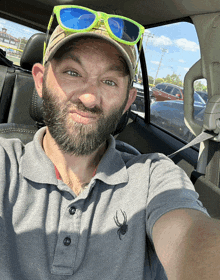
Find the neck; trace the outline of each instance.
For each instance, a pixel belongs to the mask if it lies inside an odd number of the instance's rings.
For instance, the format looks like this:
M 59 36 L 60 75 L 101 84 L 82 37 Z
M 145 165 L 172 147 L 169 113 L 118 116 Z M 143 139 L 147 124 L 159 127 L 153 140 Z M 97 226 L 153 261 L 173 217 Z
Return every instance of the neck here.
M 66 154 L 59 149 L 59 147 L 49 132 L 48 128 L 46 128 L 46 133 L 43 140 L 43 148 L 46 154 L 57 168 L 63 181 L 77 194 L 79 194 L 82 188 L 86 186 L 90 181 L 93 176 L 102 157 L 106 149 L 106 142 L 103 143 L 96 151 L 89 155 L 85 156 L 78 156 Z

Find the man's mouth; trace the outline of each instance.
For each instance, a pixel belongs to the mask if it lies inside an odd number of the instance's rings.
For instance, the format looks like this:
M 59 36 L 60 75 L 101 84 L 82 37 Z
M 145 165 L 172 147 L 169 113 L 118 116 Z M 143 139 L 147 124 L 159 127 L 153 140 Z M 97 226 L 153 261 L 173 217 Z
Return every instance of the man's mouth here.
M 97 121 L 98 117 L 97 114 L 96 114 L 89 112 L 82 111 L 75 109 L 73 110 L 71 110 L 70 113 L 71 117 L 74 121 L 75 122 L 85 124 L 89 124 L 94 122 Z

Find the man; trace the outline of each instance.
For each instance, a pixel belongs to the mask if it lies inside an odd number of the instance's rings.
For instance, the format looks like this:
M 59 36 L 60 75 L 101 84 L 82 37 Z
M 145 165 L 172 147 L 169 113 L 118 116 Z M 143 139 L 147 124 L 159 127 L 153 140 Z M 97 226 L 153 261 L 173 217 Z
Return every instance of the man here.
M 114 130 L 121 115 L 130 107 L 136 96 L 136 91 L 131 85 L 136 66 L 134 46 L 123 44 L 110 35 L 105 26 L 98 21 L 98 26 L 86 32 L 69 32 L 58 26 L 52 34 L 44 56 L 44 65 L 36 64 L 33 68 L 33 75 L 38 93 L 44 102 L 44 116 L 46 127 L 39 130 L 36 134 L 33 141 L 25 146 L 18 140 L 10 140 L 0 139 L 1 174 L 0 203 L 0 279 L 9 280 L 31 279 L 58 280 L 69 279 L 168 279 L 186 279 L 219 279 L 219 253 L 213 253 L 219 246 L 220 225 L 210 219 L 198 198 L 190 181 L 184 172 L 165 156 L 159 154 L 141 155 L 120 152 L 115 149 L 115 139 L 109 134 Z

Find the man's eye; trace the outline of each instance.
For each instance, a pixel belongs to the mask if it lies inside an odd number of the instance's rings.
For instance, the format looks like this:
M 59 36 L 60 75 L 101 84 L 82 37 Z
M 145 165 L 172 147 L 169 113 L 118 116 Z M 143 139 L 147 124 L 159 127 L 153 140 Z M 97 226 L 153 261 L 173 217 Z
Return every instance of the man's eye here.
M 67 70 L 69 71 L 64 72 L 71 76 L 77 77 L 80 76 L 77 72 L 71 70 Z
M 116 86 L 116 83 L 113 81 L 109 80 L 105 80 L 104 83 L 110 86 Z

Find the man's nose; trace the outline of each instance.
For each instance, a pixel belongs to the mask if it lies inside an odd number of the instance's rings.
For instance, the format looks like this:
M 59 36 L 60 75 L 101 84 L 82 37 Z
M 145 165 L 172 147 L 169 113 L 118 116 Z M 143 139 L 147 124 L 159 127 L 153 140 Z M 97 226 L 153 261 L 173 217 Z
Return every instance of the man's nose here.
M 88 108 L 92 108 L 100 105 L 100 96 L 98 88 L 95 85 L 84 90 L 83 93 L 80 94 L 79 99 L 84 105 L 84 106 Z

